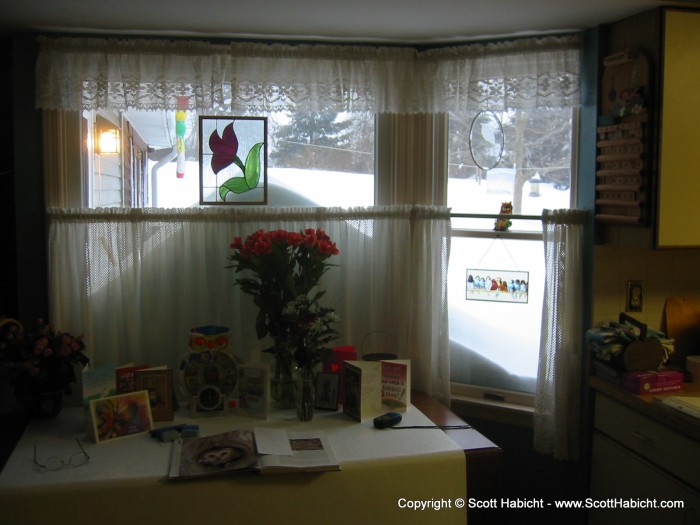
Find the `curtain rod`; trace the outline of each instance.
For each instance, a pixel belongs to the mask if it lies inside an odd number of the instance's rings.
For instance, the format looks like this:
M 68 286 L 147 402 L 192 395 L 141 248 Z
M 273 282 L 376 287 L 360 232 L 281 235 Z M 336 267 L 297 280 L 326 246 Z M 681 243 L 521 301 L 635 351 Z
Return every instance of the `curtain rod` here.
M 462 213 L 450 213 L 450 218 L 485 218 L 490 219 L 505 218 L 523 220 L 542 220 L 542 215 L 531 215 L 509 214 L 484 214 Z

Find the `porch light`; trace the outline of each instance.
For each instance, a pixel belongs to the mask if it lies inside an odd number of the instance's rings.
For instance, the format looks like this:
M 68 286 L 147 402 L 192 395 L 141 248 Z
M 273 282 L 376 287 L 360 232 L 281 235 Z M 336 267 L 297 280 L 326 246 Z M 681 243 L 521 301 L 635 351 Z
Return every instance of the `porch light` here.
M 98 145 L 98 153 L 105 155 L 118 154 L 120 151 L 120 137 L 119 130 L 115 128 L 103 130 L 99 133 Z

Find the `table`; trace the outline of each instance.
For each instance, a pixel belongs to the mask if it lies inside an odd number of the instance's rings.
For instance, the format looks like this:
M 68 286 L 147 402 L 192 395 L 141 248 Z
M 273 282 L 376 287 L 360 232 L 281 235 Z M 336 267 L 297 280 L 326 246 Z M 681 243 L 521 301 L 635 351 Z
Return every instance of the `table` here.
M 57 520 L 73 525 L 123 523 L 132 519 L 142 523 L 180 523 L 190 521 L 220 523 L 358 523 L 396 522 L 407 523 L 465 523 L 466 507 L 457 508 L 457 500 L 466 498 L 467 479 L 464 450 L 442 431 L 434 429 L 398 430 L 375 430 L 370 420 L 359 424 L 340 413 L 319 412 L 311 423 L 300 423 L 291 411 L 277 412 L 268 420 L 228 416 L 191 420 L 179 414 L 175 422 L 194 422 L 200 425 L 202 436 L 234 428 L 269 426 L 294 430 L 312 428 L 326 431 L 341 466 L 340 472 L 263 475 L 248 474 L 183 482 L 166 481 L 171 445 L 160 443 L 144 434 L 97 445 L 88 440 L 86 415 L 79 407 L 64 410 L 57 420 L 31 421 L 0 476 L 0 509 L 8 523 L 43 524 Z M 38 447 L 40 458 L 52 455 L 67 457 L 76 450 L 75 437 L 81 438 L 91 459 L 85 466 L 52 472 L 38 472 L 33 464 L 34 444 Z M 404 425 L 429 425 L 434 423 L 413 404 L 404 417 Z M 496 446 L 482 437 L 481 444 L 476 434 L 475 450 Z M 415 510 L 421 504 L 425 510 Z
M 503 459 L 502 449 L 475 429 L 452 429 L 444 431 L 464 452 L 467 464 L 467 483 L 469 498 L 474 498 L 480 500 L 488 500 L 502 495 Z M 411 395 L 411 401 L 417 407 L 432 421 L 437 425 L 448 426 L 457 426 L 466 424 L 463 420 L 439 401 L 421 392 L 413 391 Z M 485 515 L 486 521 L 477 519 L 478 509 L 472 509 L 476 512 L 468 512 L 470 525 L 477 522 L 489 523 L 490 513 Z

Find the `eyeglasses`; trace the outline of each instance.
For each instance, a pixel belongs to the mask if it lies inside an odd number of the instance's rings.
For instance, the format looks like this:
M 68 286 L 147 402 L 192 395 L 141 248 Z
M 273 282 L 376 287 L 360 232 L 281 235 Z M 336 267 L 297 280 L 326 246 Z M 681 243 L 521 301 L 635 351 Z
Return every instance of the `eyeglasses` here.
M 73 454 L 69 457 L 67 461 L 57 456 L 52 456 L 45 460 L 44 465 L 37 460 L 37 445 L 34 446 L 34 463 L 38 468 L 51 471 L 59 470 L 65 467 L 78 467 L 84 465 L 89 461 L 90 457 L 87 453 L 78 438 L 76 442 L 81 451 Z

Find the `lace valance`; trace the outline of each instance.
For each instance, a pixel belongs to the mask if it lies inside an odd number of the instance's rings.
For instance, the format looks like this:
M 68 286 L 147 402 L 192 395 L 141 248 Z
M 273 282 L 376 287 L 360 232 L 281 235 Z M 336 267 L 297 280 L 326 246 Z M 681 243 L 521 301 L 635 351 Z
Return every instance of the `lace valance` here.
M 534 38 L 498 44 L 475 44 L 422 51 L 408 47 L 381 47 L 346 45 L 304 45 L 244 43 L 214 44 L 201 41 L 174 41 L 139 39 L 57 38 L 42 37 L 36 71 L 37 107 L 44 109 L 148 109 L 175 109 L 178 96 L 190 97 L 190 107 L 199 111 L 268 112 L 280 110 L 309 111 L 323 110 L 410 113 L 435 113 L 473 107 L 487 109 L 573 106 L 578 104 L 580 36 L 573 36 Z

